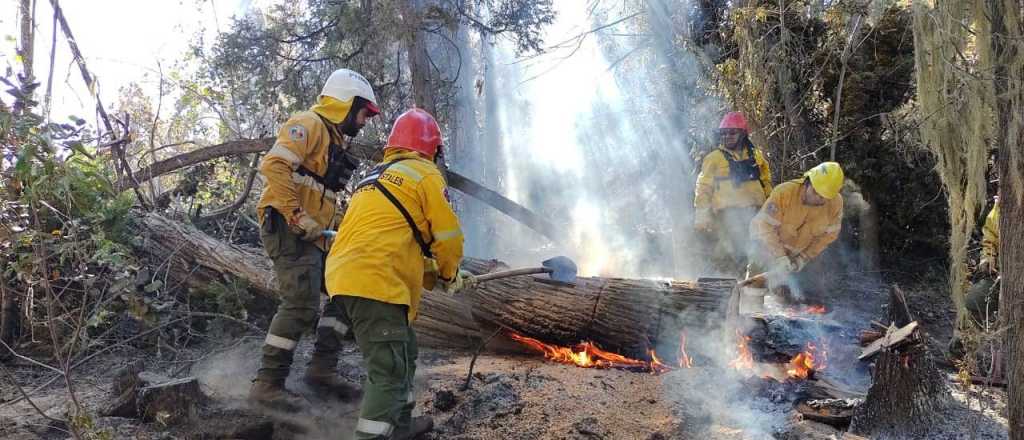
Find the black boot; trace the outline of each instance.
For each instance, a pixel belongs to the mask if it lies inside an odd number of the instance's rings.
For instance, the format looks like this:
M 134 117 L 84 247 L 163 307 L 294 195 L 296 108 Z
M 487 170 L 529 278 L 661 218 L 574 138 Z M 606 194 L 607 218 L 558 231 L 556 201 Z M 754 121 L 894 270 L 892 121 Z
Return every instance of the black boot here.
M 301 396 L 286 389 L 284 385 L 284 379 L 266 379 L 258 377 L 253 381 L 248 398 L 250 404 L 256 405 L 261 407 L 279 411 L 292 412 L 297 412 L 310 406 L 308 401 Z
M 329 397 L 346 402 L 356 401 L 361 398 L 362 394 L 361 388 L 354 384 L 342 378 L 337 374 L 336 367 L 325 362 L 321 362 L 315 359 L 309 363 L 309 365 L 303 377 L 303 381 L 311 388 L 321 396 Z M 330 364 L 334 364 L 337 362 L 333 360 Z

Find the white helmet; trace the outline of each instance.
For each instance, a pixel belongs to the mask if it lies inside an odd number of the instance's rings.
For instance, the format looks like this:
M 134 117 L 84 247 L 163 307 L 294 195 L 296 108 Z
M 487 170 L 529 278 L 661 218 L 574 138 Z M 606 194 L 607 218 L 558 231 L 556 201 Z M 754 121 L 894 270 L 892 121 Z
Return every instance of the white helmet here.
M 338 69 L 333 72 L 327 80 L 320 95 L 332 97 L 341 101 L 346 102 L 357 96 L 369 101 L 371 110 L 377 110 L 377 105 L 375 95 L 369 82 L 360 74 L 348 69 Z

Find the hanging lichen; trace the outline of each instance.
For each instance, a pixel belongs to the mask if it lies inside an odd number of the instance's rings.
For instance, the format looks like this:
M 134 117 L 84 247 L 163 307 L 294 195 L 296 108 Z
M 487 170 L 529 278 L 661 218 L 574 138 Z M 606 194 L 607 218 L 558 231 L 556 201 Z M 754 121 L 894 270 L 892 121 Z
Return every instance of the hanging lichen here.
M 984 205 L 986 195 L 985 176 L 989 146 L 993 134 L 994 96 L 991 78 L 986 78 L 992 58 L 987 45 L 976 42 L 990 39 L 990 25 L 983 13 L 983 1 L 934 0 L 914 2 L 914 34 L 918 95 L 921 111 L 920 133 L 925 145 L 938 158 L 937 167 L 947 193 L 950 222 L 949 278 L 951 294 L 958 311 L 958 328 L 969 324 L 965 307 L 965 295 L 967 280 L 967 247 L 980 210 Z

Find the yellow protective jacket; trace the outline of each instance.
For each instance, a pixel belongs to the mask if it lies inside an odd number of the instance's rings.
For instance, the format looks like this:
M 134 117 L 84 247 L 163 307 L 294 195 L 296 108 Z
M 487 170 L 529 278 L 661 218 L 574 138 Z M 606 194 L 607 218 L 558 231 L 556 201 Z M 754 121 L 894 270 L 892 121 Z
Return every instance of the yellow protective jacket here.
M 697 210 L 708 209 L 716 212 L 724 208 L 743 207 L 760 207 L 772 191 L 771 175 L 769 167 L 763 153 L 759 149 L 753 148 L 754 159 L 760 171 L 760 180 L 750 180 L 737 185 L 730 176 L 730 167 L 726 155 L 737 161 L 749 160 L 748 148 L 744 147 L 735 152 L 730 151 L 721 146 L 706 154 L 702 162 L 701 172 L 698 176 L 696 184 L 694 205 Z
M 385 195 L 372 185 L 364 185 L 360 182 L 359 188 L 352 197 L 349 206 L 327 258 L 326 267 L 326 287 L 331 296 L 340 295 L 361 297 L 394 304 L 409 305 L 408 315 L 410 322 L 416 317 L 423 288 L 424 258 L 409 225 L 400 212 Z M 392 165 L 380 176 L 379 181 L 391 192 L 410 214 L 438 264 L 441 278 L 450 279 L 456 276 L 463 253 L 463 236 L 459 222 L 448 200 L 446 183 L 435 164 L 414 152 L 390 148 L 385 151 L 383 163 L 405 159 Z
M 785 182 L 775 187 L 765 204 L 751 222 L 750 229 L 751 236 L 763 250 L 769 253 L 771 257 L 789 256 L 802 258 L 806 261 L 813 259 L 838 237 L 841 227 L 843 201 L 841 196 L 828 200 L 825 205 L 817 206 L 807 205 L 802 202 L 801 196 L 804 178 Z
M 993 265 L 997 262 L 999 239 L 999 205 L 997 201 L 987 216 L 982 230 L 983 234 L 982 245 L 982 259 L 989 259 Z
M 301 174 L 298 170 L 300 166 L 320 176 L 324 175 L 328 166 L 328 153 L 332 135 L 338 145 L 343 140 L 333 127 L 329 128 L 315 111 L 306 111 L 295 114 L 282 125 L 273 146 L 260 163 L 259 171 L 267 181 L 257 206 L 257 213 L 262 224 L 265 207 L 273 207 L 290 223 L 300 211 L 304 211 L 325 229 L 331 229 L 335 222 L 337 196 L 332 190 L 327 190 L 311 176 Z M 325 239 L 321 238 L 315 243 L 326 252 Z

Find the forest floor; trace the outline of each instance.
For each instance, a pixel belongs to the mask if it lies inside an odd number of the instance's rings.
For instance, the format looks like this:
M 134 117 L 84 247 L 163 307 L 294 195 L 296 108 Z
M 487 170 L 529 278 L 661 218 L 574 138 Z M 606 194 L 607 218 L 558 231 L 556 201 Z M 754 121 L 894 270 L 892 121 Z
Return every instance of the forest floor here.
M 470 390 L 461 390 L 472 357 L 469 353 L 421 348 L 415 390 L 417 413 L 432 415 L 437 426 L 427 439 L 681 439 L 844 438 L 841 432 L 823 424 L 798 419 L 790 404 L 755 394 L 740 373 L 700 364 L 658 375 L 619 370 L 590 369 L 550 362 L 536 355 L 484 353 L 477 360 Z M 302 393 L 312 403 L 312 410 L 299 416 L 253 412 L 243 403 L 259 359 L 261 337 L 252 334 L 234 339 L 229 345 L 213 339 L 190 350 L 160 357 L 145 351 L 128 349 L 101 356 L 81 367 L 76 376 L 77 399 L 94 414 L 111 400 L 112 377 L 130 360 L 146 358 L 147 368 L 173 377 L 196 376 L 209 400 L 190 422 L 167 426 L 119 417 L 95 417 L 94 432 L 106 431 L 113 438 L 162 439 L 246 438 L 255 439 L 347 439 L 358 413 L 357 404 L 345 404 L 318 399 L 297 380 L 312 348 L 307 340 L 300 347 L 288 386 Z M 955 380 L 957 370 L 948 363 L 940 363 L 948 377 L 952 396 L 961 403 L 959 413 L 943 415 L 949 438 L 1006 439 L 1006 396 L 1003 389 L 960 385 Z M 0 439 L 69 438 L 66 427 L 46 419 L 24 401 L 17 402 L 20 393 L 7 378 L 0 382 Z M 906 288 L 907 295 L 929 339 L 930 350 L 936 359 L 942 359 L 952 319 L 948 297 L 938 288 Z M 59 381 L 43 389 L 34 389 L 53 374 L 21 360 L 5 364 L 22 389 L 31 390 L 32 402 L 49 415 L 62 419 L 67 413 L 69 396 Z M 360 354 L 348 343 L 339 364 L 341 374 L 357 383 L 364 378 Z

